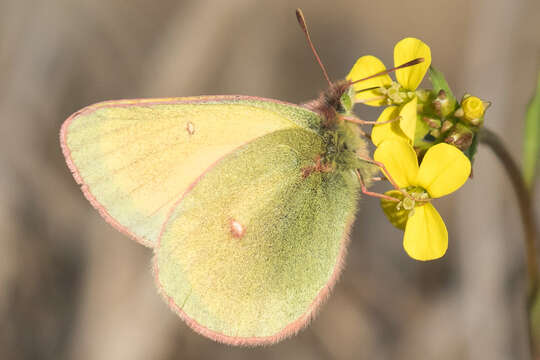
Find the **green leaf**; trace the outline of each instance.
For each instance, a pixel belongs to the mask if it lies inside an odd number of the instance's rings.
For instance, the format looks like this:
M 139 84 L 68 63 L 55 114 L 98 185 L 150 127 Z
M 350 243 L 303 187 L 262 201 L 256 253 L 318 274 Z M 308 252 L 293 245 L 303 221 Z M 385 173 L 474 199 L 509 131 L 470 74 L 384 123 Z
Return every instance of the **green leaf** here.
M 536 91 L 528 106 L 525 120 L 523 158 L 523 173 L 525 181 L 530 189 L 532 189 L 537 171 L 537 166 L 540 150 L 540 72 L 538 75 Z
M 444 90 L 449 98 L 452 98 L 455 102 L 455 98 L 442 72 L 439 71 L 432 66 L 430 66 L 429 71 L 429 75 L 431 83 L 432 83 L 434 92 L 437 93 L 441 90 Z

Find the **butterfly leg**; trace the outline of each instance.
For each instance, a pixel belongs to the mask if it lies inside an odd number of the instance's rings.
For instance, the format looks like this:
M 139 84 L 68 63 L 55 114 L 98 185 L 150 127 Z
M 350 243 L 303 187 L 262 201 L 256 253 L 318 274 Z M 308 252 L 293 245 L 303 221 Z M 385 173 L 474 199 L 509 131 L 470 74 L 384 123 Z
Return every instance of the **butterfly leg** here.
M 357 156 L 362 160 L 366 162 L 377 166 L 382 172 L 395 189 L 399 191 L 406 197 L 412 200 L 419 201 L 423 201 L 414 198 L 406 191 L 400 188 L 390 174 L 383 163 L 377 161 L 360 155 Z M 362 178 L 361 183 L 364 182 Z M 361 175 L 358 172 L 357 175 Z
M 396 198 L 383 194 L 369 191 L 367 188 L 362 176 L 359 170 L 357 168 L 355 171 L 360 183 L 362 193 L 366 195 L 383 199 L 390 201 L 396 202 L 400 202 L 400 200 Z
M 357 156 L 362 160 L 366 162 L 377 166 L 382 172 L 396 190 L 399 190 L 400 188 L 394 180 L 388 171 L 383 163 L 360 155 Z
M 358 128 L 357 128 L 361 136 L 365 137 L 366 138 L 371 141 L 371 136 L 360 128 L 359 126 Z

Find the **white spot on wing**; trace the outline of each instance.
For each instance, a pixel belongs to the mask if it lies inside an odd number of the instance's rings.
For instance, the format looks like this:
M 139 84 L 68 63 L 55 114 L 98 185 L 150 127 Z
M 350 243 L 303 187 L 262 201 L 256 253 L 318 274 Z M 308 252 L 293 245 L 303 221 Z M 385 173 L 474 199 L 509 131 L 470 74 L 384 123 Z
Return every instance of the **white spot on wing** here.
M 234 238 L 242 238 L 245 233 L 245 228 L 242 224 L 237 221 L 233 219 L 231 222 L 231 232 Z
M 193 135 L 195 133 L 195 129 L 194 124 L 190 121 L 188 121 L 186 125 L 186 131 L 187 131 L 189 135 Z

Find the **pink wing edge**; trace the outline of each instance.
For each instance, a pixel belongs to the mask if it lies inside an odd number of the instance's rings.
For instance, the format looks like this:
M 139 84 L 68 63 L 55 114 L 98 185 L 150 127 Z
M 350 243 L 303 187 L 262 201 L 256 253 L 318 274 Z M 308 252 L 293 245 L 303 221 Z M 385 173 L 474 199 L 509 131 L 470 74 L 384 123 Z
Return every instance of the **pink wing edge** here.
M 324 304 L 338 280 L 345 265 L 345 261 L 348 245 L 350 241 L 350 232 L 356 216 L 352 214 L 346 225 L 336 262 L 331 276 L 327 283 L 320 289 L 318 294 L 308 308 L 305 313 L 279 331 L 275 335 L 263 337 L 237 337 L 225 335 L 207 328 L 188 316 L 179 305 L 175 303 L 174 299 L 167 294 L 159 279 L 159 268 L 157 258 L 157 250 L 159 248 L 163 234 L 174 211 L 183 199 L 194 187 L 206 173 L 214 167 L 222 158 L 220 158 L 214 163 L 193 182 L 184 193 L 180 199 L 172 206 L 160 232 L 156 246 L 154 249 L 153 267 L 154 279 L 159 293 L 171 309 L 191 328 L 196 332 L 212 340 L 229 345 L 240 346 L 261 346 L 274 344 L 296 334 L 308 325 L 311 320 L 316 316 L 320 307 Z
M 82 177 L 71 156 L 71 152 L 67 144 L 67 136 L 71 123 L 80 116 L 89 114 L 98 109 L 114 107 L 147 106 L 170 104 L 188 104 L 205 103 L 215 101 L 224 101 L 247 100 L 273 102 L 279 104 L 297 107 L 307 110 L 309 110 L 301 106 L 283 101 L 259 97 L 240 95 L 219 95 L 213 96 L 176 97 L 170 98 L 129 99 L 106 101 L 96 103 L 88 106 L 74 113 L 65 120 L 61 127 L 60 134 L 60 145 L 68 167 L 75 180 L 80 186 L 85 197 L 98 212 L 102 218 L 114 228 L 139 243 L 150 248 L 154 247 L 153 243 L 136 235 L 111 216 L 106 209 L 95 197 L 92 193 Z

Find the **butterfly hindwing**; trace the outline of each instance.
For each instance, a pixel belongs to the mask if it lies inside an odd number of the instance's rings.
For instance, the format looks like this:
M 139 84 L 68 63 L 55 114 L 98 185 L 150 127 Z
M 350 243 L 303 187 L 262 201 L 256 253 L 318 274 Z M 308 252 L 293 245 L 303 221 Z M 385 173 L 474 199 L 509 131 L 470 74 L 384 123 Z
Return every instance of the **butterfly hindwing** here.
M 299 128 L 280 130 L 266 135 L 250 143 L 219 161 L 195 182 L 173 209 L 164 226 L 155 250 L 154 269 L 159 289 L 171 307 L 195 330 L 215 340 L 231 344 L 255 345 L 275 342 L 296 332 L 307 323 L 323 300 L 338 276 L 345 250 L 348 228 L 353 219 L 356 203 L 357 183 L 352 173 L 304 171 L 323 150 L 322 138 L 314 132 Z
M 206 97 L 110 101 L 92 105 L 72 115 L 64 124 L 61 131 L 61 142 L 66 161 L 87 198 L 106 220 L 118 229 L 145 245 L 153 247 L 163 223 L 172 206 L 201 173 L 222 157 L 247 143 L 272 132 L 284 129 L 313 126 L 318 120 L 317 115 L 298 106 L 254 97 L 218 96 Z

